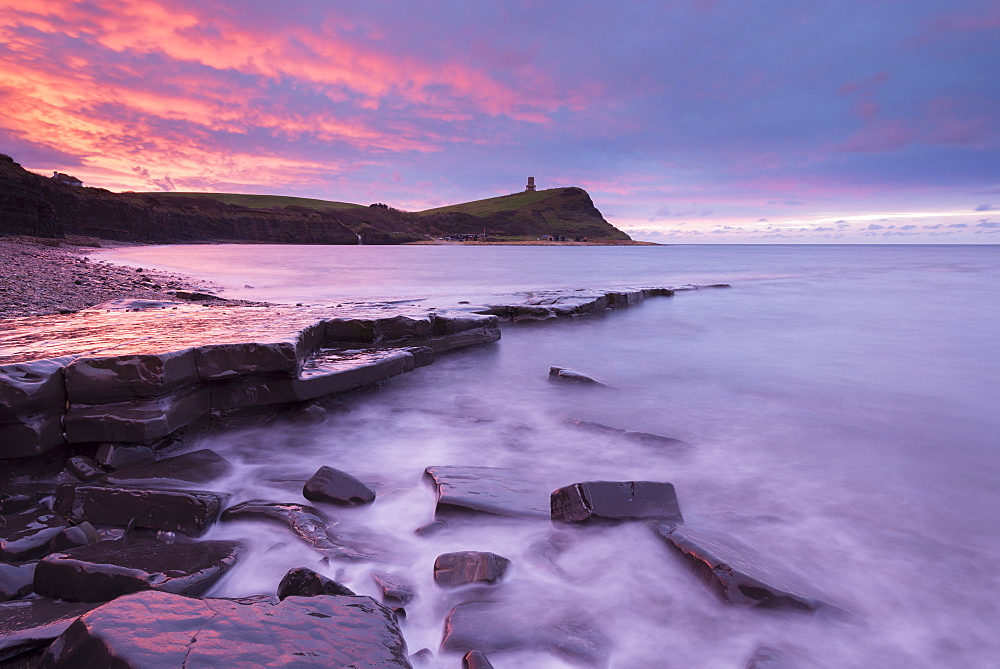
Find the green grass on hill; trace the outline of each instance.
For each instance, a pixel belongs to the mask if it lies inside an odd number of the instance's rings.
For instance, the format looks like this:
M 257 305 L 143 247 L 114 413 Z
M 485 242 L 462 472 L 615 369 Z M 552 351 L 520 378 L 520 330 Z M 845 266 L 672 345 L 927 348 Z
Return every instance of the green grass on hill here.
M 365 208 L 364 205 L 307 198 L 275 195 L 263 195 L 224 193 L 168 192 L 156 192 L 156 196 L 177 196 L 182 197 L 212 199 L 227 204 L 238 205 L 251 208 L 267 209 L 276 207 L 281 208 L 292 205 L 319 210 L 329 209 L 338 210 L 360 208 Z
M 556 188 L 530 192 L 523 192 L 437 208 L 417 212 L 420 216 L 437 213 L 458 212 L 481 216 L 494 214 L 500 211 L 515 210 L 528 205 L 533 204 L 562 193 L 566 189 L 560 188 Z

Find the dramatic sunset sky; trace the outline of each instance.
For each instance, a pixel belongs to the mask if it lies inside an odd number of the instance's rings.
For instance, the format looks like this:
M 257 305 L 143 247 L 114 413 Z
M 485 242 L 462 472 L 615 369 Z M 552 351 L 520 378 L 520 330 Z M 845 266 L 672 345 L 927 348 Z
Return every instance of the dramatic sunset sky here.
M 636 1 L 538 0 L 417 2 L 302 0 L 0 0 L 0 150 L 35 172 L 63 171 L 110 190 L 217 191 L 286 194 L 367 204 L 377 201 L 411 211 L 518 191 L 531 174 L 541 188 L 571 185 L 586 188 L 609 221 L 640 239 L 665 242 L 1000 242 L 1000 3 L 996 0 L 684 0 Z

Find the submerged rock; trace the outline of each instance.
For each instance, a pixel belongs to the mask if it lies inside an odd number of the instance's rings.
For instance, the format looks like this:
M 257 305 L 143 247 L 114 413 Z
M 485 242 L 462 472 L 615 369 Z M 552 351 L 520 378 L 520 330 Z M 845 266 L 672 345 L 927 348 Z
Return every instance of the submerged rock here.
M 538 610 L 524 608 L 512 603 L 474 602 L 459 605 L 450 612 L 445 622 L 445 633 L 442 642 L 442 650 L 462 652 L 477 651 L 488 653 L 524 649 L 546 650 L 588 667 L 603 667 L 607 665 L 611 650 L 611 642 L 589 621 L 576 612 L 556 611 L 544 606 Z
M 299 537 L 312 547 L 330 558 L 354 560 L 377 558 L 378 551 L 360 542 L 352 542 L 330 531 L 329 527 L 334 523 L 314 507 L 292 503 L 281 503 L 264 500 L 250 500 L 229 508 L 221 516 L 221 521 L 252 520 L 276 521 L 286 525 Z
M 437 513 L 459 511 L 474 511 L 512 517 L 549 517 L 548 489 L 527 480 L 522 472 L 516 470 L 486 467 L 442 466 L 426 467 L 425 472 L 435 483 L 437 490 Z
M 569 426 L 593 432 L 611 435 L 653 446 L 660 446 L 672 448 L 687 447 L 691 445 L 680 439 L 649 433 L 638 432 L 606 425 L 599 423 L 574 419 L 565 419 L 564 423 Z
M 328 466 L 322 466 L 305 484 L 303 488 L 303 496 L 308 500 L 316 502 L 328 502 L 340 505 L 359 505 L 371 503 L 375 500 L 376 494 L 370 487 L 355 477 L 347 473 Z
M 813 610 L 823 604 L 820 598 L 789 572 L 783 572 L 765 564 L 754 549 L 733 539 L 704 531 L 697 531 L 685 526 L 660 525 L 656 531 L 686 557 L 700 575 L 708 581 L 724 600 L 737 606 L 748 607 L 789 608 Z
M 301 567 L 289 570 L 279 584 L 277 592 L 278 599 L 283 600 L 291 596 L 309 597 L 321 595 L 346 596 L 357 596 L 354 592 L 345 586 L 308 568 Z
M 35 649 L 43 648 L 65 631 L 79 616 L 95 608 L 97 604 L 63 602 L 45 598 L 10 601 L 0 603 L 0 661 L 5 660 Z
M 565 522 L 591 522 L 598 521 L 611 522 L 644 519 L 655 519 L 681 523 L 682 519 L 673 485 L 665 482 L 629 481 L 625 482 L 593 481 L 574 484 L 558 489 L 551 494 L 551 516 L 553 520 Z
M 406 647 L 393 614 L 368 597 L 290 597 L 281 601 L 263 598 L 235 599 L 195 599 L 163 592 L 149 591 L 123 596 L 84 615 L 66 629 L 42 657 L 42 667 L 189 667 L 284 666 L 349 667 L 410 667 L 406 657 Z
M 601 382 L 594 378 L 579 371 L 567 368 L 552 366 L 549 373 L 549 380 L 562 383 L 603 387 L 608 387 L 606 383 Z
M 476 583 L 496 584 L 502 577 L 511 563 L 510 559 L 488 552 L 465 551 L 442 554 L 438 556 L 434 564 L 434 579 L 440 586 L 451 587 L 467 584 Z
M 48 552 L 49 542 L 62 531 L 69 527 L 69 521 L 46 508 L 42 507 L 25 509 L 16 513 L 0 516 L 0 561 L 15 562 L 26 560 Z
M 217 518 L 221 509 L 230 496 L 226 494 L 208 491 L 173 489 L 169 490 L 115 487 L 78 484 L 63 484 L 57 489 L 55 509 L 76 521 L 86 520 L 96 524 L 104 524 L 180 532 L 193 536 L 201 535 Z
M 190 543 L 169 543 L 150 538 L 134 538 L 122 540 L 108 540 L 51 554 L 38 563 L 34 578 L 34 588 L 37 593 L 64 600 L 90 602 L 108 601 L 122 595 L 150 589 L 174 593 L 200 594 L 236 563 L 243 550 L 239 541 L 206 541 Z

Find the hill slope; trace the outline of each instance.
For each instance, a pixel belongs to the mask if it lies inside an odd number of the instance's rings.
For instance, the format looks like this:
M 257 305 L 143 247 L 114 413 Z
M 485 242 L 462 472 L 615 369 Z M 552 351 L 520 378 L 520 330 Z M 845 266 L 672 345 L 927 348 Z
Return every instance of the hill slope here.
M 563 188 L 510 195 L 418 212 L 404 212 L 390 208 L 285 196 L 201 193 L 113 193 L 107 190 L 69 185 L 26 171 L 9 157 L 0 153 L 0 235 L 24 235 L 61 238 L 70 235 L 143 243 L 223 242 L 256 242 L 310 244 L 365 244 L 391 244 L 426 239 L 432 235 L 477 234 L 484 232 L 496 237 L 535 237 L 548 234 L 603 240 L 628 240 L 629 236 L 607 223 L 583 189 Z

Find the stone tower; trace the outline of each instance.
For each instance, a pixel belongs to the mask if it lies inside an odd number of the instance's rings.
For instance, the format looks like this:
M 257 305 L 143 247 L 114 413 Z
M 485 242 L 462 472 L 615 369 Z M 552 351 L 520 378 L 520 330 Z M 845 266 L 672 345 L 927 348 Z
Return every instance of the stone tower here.
M 528 192 L 534 192 L 536 189 L 534 181 L 534 177 L 528 177 L 527 183 L 525 191 Z

